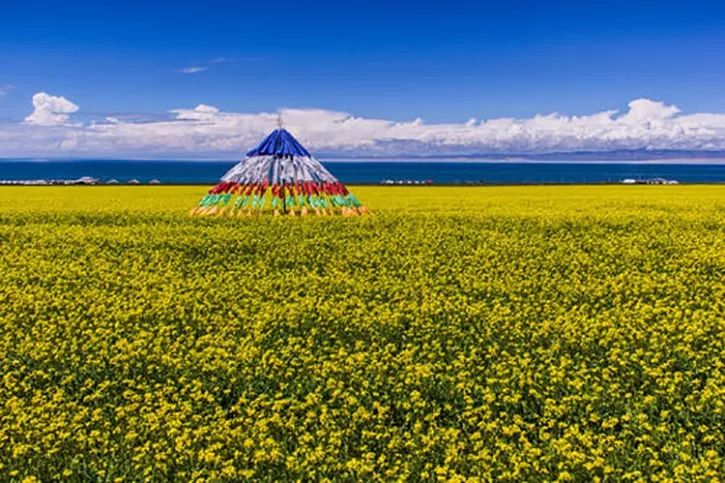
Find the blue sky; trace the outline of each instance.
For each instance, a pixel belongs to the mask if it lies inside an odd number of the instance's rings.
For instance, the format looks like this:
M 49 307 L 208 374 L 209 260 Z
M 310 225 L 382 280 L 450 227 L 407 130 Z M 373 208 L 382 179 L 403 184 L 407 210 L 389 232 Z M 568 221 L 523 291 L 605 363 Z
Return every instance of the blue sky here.
M 248 113 L 272 112 L 282 108 L 315 108 L 392 121 L 409 121 L 420 117 L 425 123 L 465 123 L 468 119 L 525 118 L 548 113 L 581 116 L 608 110 L 626 111 L 629 102 L 643 97 L 678 107 L 682 113 L 725 113 L 725 2 L 355 2 L 184 2 L 80 2 L 8 1 L 3 2 L 0 30 L 0 123 L 20 122 L 33 111 L 31 96 L 40 92 L 66 97 L 81 108 L 72 117 L 80 123 L 112 116 L 126 120 L 151 121 L 167 118 L 170 110 L 206 104 L 225 112 Z M 184 73 L 195 66 L 200 72 Z

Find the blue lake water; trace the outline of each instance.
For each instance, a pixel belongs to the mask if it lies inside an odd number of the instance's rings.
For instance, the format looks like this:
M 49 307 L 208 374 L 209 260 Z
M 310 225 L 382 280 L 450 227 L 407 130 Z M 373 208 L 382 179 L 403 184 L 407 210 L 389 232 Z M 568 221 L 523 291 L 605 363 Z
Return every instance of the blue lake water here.
M 725 183 L 725 164 L 659 163 L 596 162 L 588 163 L 557 162 L 429 161 L 356 161 L 346 160 L 325 162 L 325 166 L 342 181 L 349 184 L 377 184 L 385 180 L 429 180 L 436 184 L 457 184 L 480 183 L 490 184 L 605 183 L 615 183 L 627 178 L 641 180 L 660 177 L 686 183 Z M 122 183 L 134 178 L 144 183 L 156 178 L 163 184 L 210 184 L 215 182 L 237 161 L 151 161 L 107 160 L 53 161 L 0 160 L 0 180 L 61 179 L 75 179 L 85 176 L 97 178 L 104 182 L 114 178 Z

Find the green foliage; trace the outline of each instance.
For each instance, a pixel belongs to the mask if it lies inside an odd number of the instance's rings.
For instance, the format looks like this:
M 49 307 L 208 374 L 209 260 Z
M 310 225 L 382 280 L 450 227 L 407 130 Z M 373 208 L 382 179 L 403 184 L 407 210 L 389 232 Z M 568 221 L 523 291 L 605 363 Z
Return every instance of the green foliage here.
M 559 480 L 716 479 L 723 474 L 725 403 L 725 187 L 679 187 L 352 188 L 373 214 L 355 218 L 193 218 L 186 216 L 204 189 L 183 187 L 1 188 L 0 197 L 0 480 L 237 479 L 402 479 Z

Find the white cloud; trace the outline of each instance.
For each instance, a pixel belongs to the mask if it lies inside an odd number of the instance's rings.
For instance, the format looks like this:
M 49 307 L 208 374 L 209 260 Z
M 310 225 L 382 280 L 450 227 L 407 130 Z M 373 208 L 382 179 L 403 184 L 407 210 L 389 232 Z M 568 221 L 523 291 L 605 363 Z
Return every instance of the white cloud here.
M 170 111 L 176 114 L 176 120 L 214 120 L 219 112 L 219 109 L 213 106 L 202 104 L 198 104 L 193 110 L 183 109 L 177 109 Z
M 78 111 L 79 107 L 64 97 L 60 96 L 53 96 L 43 92 L 35 94 L 32 99 L 32 103 L 34 108 L 33 112 L 25 118 L 25 123 L 43 126 L 54 126 L 66 124 L 69 118 L 69 114 Z
M 667 105 L 662 102 L 642 98 L 631 101 L 628 105 L 629 109 L 628 113 L 624 116 L 623 120 L 634 123 L 645 121 L 655 121 L 668 119 L 679 113 L 680 109 L 675 106 Z
M 206 71 L 213 67 L 218 65 L 223 64 L 245 60 L 251 61 L 252 60 L 256 60 L 259 58 L 253 57 L 232 58 L 224 57 L 216 57 L 205 61 L 197 63 L 195 65 L 179 69 L 180 72 L 187 74 L 194 74 Z
M 346 113 L 321 109 L 281 109 L 285 125 L 312 151 L 350 155 L 453 154 L 482 153 L 537 153 L 563 151 L 627 149 L 658 149 L 725 150 L 725 114 L 715 113 L 682 114 L 677 107 L 648 99 L 637 99 L 630 102 L 625 112 L 610 110 L 583 116 L 568 116 L 555 113 L 539 115 L 524 119 L 506 118 L 479 120 L 472 118 L 462 123 L 430 124 L 420 119 L 402 122 L 358 117 Z M 67 99 L 40 93 L 33 97 L 34 110 L 24 124 L 0 124 L 0 156 L 107 156 L 217 158 L 235 157 L 251 148 L 276 125 L 277 112 L 245 113 L 225 112 L 214 106 L 200 104 L 194 108 L 173 109 L 169 119 L 143 122 L 112 115 L 103 120 L 82 124 L 71 124 L 68 116 L 79 108 Z
M 187 67 L 180 69 L 181 72 L 187 74 L 194 74 L 202 72 L 207 70 L 209 68 L 205 66 L 189 66 L 191 67 Z

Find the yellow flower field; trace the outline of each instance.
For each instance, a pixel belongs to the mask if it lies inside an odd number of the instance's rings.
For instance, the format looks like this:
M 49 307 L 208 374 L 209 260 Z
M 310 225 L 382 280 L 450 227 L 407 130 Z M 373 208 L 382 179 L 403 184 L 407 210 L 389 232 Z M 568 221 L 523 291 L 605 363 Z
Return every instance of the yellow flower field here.
M 8 187 L 0 188 L 0 481 L 112 480 L 437 480 L 718 480 L 725 472 L 725 186 L 529 187 L 351 187 L 373 215 L 353 218 L 193 218 L 186 215 L 206 189 L 199 187 Z

